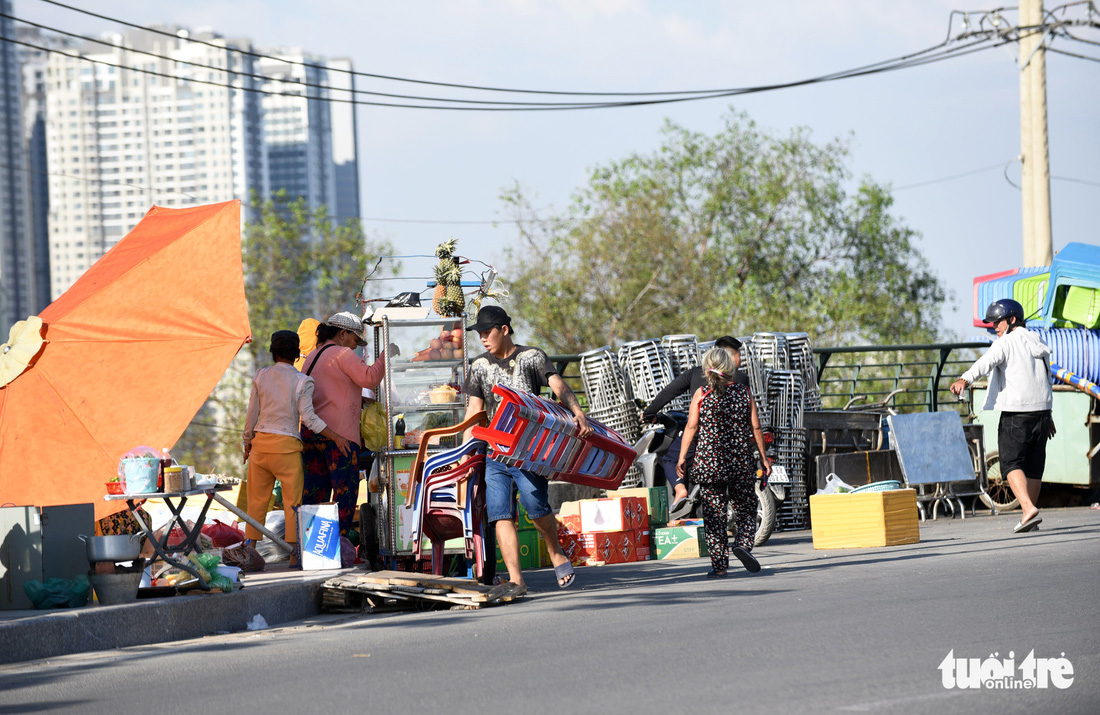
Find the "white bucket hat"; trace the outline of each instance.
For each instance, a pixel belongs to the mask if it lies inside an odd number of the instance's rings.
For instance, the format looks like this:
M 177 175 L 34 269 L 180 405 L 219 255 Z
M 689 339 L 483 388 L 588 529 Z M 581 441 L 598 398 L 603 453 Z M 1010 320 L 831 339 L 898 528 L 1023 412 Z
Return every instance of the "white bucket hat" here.
M 366 345 L 365 328 L 362 319 L 353 313 L 348 311 L 341 311 L 329 317 L 325 322 L 326 325 L 337 327 L 350 332 L 355 335 L 359 346 Z

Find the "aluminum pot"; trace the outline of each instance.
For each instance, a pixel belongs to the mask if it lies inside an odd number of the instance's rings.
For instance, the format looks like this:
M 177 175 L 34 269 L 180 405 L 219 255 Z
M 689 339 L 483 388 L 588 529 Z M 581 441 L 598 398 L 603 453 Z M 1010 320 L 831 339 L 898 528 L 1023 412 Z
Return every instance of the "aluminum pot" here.
M 86 542 L 88 560 L 91 562 L 104 561 L 116 562 L 136 560 L 140 556 L 141 548 L 141 533 L 132 535 L 116 535 L 88 537 L 82 534 L 78 537 Z

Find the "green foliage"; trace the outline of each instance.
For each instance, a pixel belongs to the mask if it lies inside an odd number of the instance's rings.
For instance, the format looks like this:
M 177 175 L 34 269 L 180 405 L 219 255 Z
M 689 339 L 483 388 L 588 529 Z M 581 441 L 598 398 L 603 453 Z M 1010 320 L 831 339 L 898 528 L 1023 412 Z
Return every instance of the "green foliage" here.
M 379 256 L 392 250 L 386 242 L 368 239 L 358 221 L 334 222 L 324 207 L 311 211 L 304 199 L 289 201 L 283 191 L 270 200 L 253 199 L 251 214 L 256 218 L 244 227 L 242 246 L 246 293 L 253 340 L 234 362 L 172 451 L 178 462 L 195 465 L 201 470 L 238 473 L 241 468 L 241 437 L 253 371 L 271 363 L 268 347 L 270 334 L 281 329 L 297 330 L 302 320 L 312 317 L 321 320 L 340 310 L 359 310 L 355 300 L 366 274 Z
M 531 220 L 531 203 L 518 186 L 503 195 L 521 217 L 521 243 L 510 251 L 505 271 L 512 297 L 509 307 L 548 349 L 566 354 L 624 341 L 689 331 L 707 339 L 724 334 L 744 335 L 761 330 L 808 332 L 818 345 L 934 340 L 943 290 L 916 245 L 917 234 L 888 213 L 893 201 L 887 189 L 866 178 L 849 194 L 848 147 L 842 140 L 816 145 L 804 128 L 783 137 L 769 136 L 742 114 L 730 112 L 720 133 L 711 137 L 666 122 L 661 147 L 651 154 L 636 154 L 594 170 L 587 185 L 578 190 L 565 214 L 545 220 Z

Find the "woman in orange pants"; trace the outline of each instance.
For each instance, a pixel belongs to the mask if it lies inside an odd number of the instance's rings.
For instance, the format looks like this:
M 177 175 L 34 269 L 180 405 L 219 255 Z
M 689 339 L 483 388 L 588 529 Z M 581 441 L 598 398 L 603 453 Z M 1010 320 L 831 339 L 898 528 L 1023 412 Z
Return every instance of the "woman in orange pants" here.
M 270 351 L 275 365 L 257 371 L 253 381 L 243 438 L 245 460 L 248 464 L 247 513 L 257 521 L 263 524 L 276 478 L 282 485 L 282 498 L 286 524 L 285 541 L 297 547 L 297 509 L 302 503 L 304 473 L 299 423 L 335 441 L 342 440 L 313 411 L 314 380 L 292 366 L 299 356 L 300 346 L 298 333 L 282 329 L 271 336 Z M 260 539 L 262 534 L 249 524 L 246 528 L 247 544 Z M 291 557 L 291 566 L 298 566 L 297 550 Z

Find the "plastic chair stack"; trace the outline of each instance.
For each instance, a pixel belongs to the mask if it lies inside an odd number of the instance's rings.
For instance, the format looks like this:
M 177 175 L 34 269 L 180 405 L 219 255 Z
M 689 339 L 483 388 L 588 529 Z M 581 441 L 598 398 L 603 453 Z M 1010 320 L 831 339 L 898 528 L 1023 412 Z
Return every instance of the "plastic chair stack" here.
M 594 419 L 587 419 L 594 432 L 582 440 L 572 414 L 557 404 L 528 393 L 497 385 L 492 389 L 502 400 L 489 427 L 474 427 L 472 434 L 488 443 L 491 457 L 505 464 L 527 470 L 550 479 L 606 489 L 618 488 L 636 456 L 634 449 L 624 441 L 619 433 Z
M 486 507 L 484 489 L 484 474 L 487 446 L 484 441 L 474 440 L 453 449 L 425 458 L 430 437 L 457 434 L 474 425 L 484 425 L 487 421 L 485 413 L 479 412 L 459 425 L 425 431 L 411 469 L 405 508 L 414 510 L 410 522 L 414 558 L 419 559 L 423 551 L 423 540 L 426 536 L 432 543 L 432 573 L 442 576 L 445 541 L 463 537 L 466 558 L 474 563 L 478 578 L 484 573 L 485 552 L 483 538 L 486 519 Z

